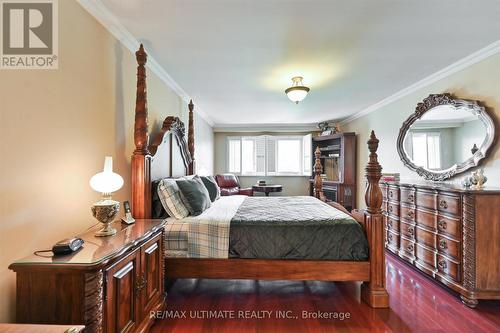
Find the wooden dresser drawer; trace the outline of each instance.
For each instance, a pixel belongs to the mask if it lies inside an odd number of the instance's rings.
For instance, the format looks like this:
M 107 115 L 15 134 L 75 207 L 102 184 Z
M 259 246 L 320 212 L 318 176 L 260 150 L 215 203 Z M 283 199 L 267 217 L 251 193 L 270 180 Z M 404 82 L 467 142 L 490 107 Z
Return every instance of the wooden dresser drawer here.
M 419 268 L 425 272 L 428 273 L 432 274 L 436 269 L 436 255 L 435 251 L 432 250 L 421 245 L 417 243 L 415 249 L 415 251 L 416 263 L 424 268 L 420 267 Z
M 416 194 L 416 206 L 430 209 L 435 210 L 437 209 L 437 193 L 433 191 L 424 190 L 420 189 L 417 189 Z
M 437 218 L 437 228 L 438 234 L 443 234 L 448 235 L 452 237 L 457 240 L 461 240 L 461 225 L 460 220 L 448 217 L 441 215 L 440 214 Z
M 402 204 L 400 207 L 400 214 L 401 220 L 404 220 L 408 222 L 413 223 L 415 222 L 415 210 L 413 207 L 405 205 Z
M 394 233 L 390 231 L 387 231 L 387 239 L 386 239 L 388 247 L 392 252 L 397 253 L 399 250 L 399 234 Z
M 397 186 L 393 186 L 389 185 L 387 190 L 387 194 L 388 200 L 395 201 L 397 201 L 396 202 L 400 200 L 399 192 L 399 188 Z
M 416 212 L 416 223 L 419 225 L 432 231 L 436 231 L 437 217 L 437 213 L 434 211 L 429 211 L 421 209 L 417 209 Z
M 400 224 L 400 234 L 405 236 L 407 238 L 413 240 L 415 239 L 415 226 L 412 224 L 405 222 L 401 221 Z
M 445 277 L 446 278 L 450 278 L 455 281 L 460 282 L 461 280 L 460 265 L 456 262 L 451 260 L 440 254 L 438 254 L 437 257 L 437 263 L 436 267 L 438 272 L 437 273 L 437 274 Z
M 461 242 L 450 239 L 446 237 L 441 236 L 437 236 L 437 246 L 438 252 L 446 255 L 458 261 L 460 260 L 461 256 Z
M 441 212 L 449 214 L 456 216 L 460 216 L 460 197 L 452 195 L 448 195 L 441 193 L 440 193 L 437 198 L 438 210 Z
M 387 196 L 387 185 L 385 184 L 380 184 L 380 187 L 382 192 L 383 200 L 386 201 L 387 201 L 388 197 Z
M 436 247 L 436 234 L 432 232 L 425 230 L 418 226 L 416 227 L 415 228 L 415 238 L 418 243 L 426 245 L 428 247 L 435 249 Z
M 399 217 L 399 204 L 397 203 L 392 202 L 388 202 L 387 205 L 387 212 L 390 216 L 391 215 Z
M 415 203 L 415 189 L 413 188 L 405 187 L 401 187 L 400 190 L 400 201 L 407 204 L 412 205 L 416 204 Z
M 386 216 L 386 225 L 387 229 L 392 230 L 399 233 L 400 229 L 400 226 L 399 219 L 388 216 L 387 218 Z
M 400 257 L 402 257 L 410 260 L 410 261 L 414 260 L 415 256 L 415 244 L 413 240 L 408 239 L 401 235 L 400 242 L 400 248 L 399 253 Z

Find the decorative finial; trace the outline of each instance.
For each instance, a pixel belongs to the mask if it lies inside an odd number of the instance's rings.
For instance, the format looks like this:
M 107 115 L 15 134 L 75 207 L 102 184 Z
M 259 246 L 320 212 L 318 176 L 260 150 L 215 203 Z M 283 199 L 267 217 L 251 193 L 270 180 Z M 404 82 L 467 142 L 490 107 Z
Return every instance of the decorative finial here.
M 369 149 L 371 153 L 375 153 L 377 151 L 378 147 L 379 141 L 376 136 L 374 130 L 372 130 L 371 133 L 370 138 L 367 142 Z
M 146 64 L 147 60 L 147 54 L 144 49 L 143 45 L 141 42 L 139 49 L 135 54 L 136 54 L 136 59 L 139 65 L 143 66 Z
M 189 110 L 191 113 L 194 109 L 194 105 L 192 99 L 190 99 L 190 101 L 188 105 Z

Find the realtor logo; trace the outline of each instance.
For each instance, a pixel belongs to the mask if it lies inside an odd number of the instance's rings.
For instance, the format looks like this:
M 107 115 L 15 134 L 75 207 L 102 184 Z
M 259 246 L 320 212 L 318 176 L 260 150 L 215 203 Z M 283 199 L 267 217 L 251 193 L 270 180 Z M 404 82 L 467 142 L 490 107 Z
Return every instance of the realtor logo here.
M 57 52 L 58 48 L 57 23 L 57 2 L 53 0 L 15 1 L 13 0 L 0 0 L 1 10 L 1 38 L 2 36 L 0 69 L 58 69 L 58 59 Z

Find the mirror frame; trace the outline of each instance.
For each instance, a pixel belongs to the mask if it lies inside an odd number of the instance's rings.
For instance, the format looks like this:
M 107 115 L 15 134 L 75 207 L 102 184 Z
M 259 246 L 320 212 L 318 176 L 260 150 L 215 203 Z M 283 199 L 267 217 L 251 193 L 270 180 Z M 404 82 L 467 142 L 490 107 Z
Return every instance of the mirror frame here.
M 442 94 L 431 94 L 421 102 L 417 104 L 415 111 L 403 124 L 400 130 L 397 142 L 397 147 L 398 153 L 404 165 L 425 179 L 435 181 L 442 181 L 464 172 L 478 165 L 481 160 L 485 158 L 495 139 L 495 128 L 494 121 L 483 106 L 479 105 L 479 101 L 456 99 L 451 94 L 446 93 Z M 404 140 L 412 124 L 433 108 L 441 105 L 447 105 L 452 106 L 455 110 L 464 108 L 468 110 L 479 118 L 485 126 L 486 130 L 486 136 L 478 150 L 468 159 L 441 171 L 434 171 L 415 165 L 406 153 L 404 149 Z

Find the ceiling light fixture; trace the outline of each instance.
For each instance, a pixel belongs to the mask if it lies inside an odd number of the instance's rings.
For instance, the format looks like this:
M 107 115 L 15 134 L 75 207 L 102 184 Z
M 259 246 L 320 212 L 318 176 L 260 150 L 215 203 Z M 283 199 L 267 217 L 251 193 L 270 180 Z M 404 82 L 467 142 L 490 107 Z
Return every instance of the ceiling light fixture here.
M 285 92 L 289 99 L 293 102 L 297 104 L 301 101 L 304 100 L 310 90 L 310 88 L 303 85 L 302 81 L 304 77 L 297 76 L 292 78 L 292 82 L 293 82 L 292 86 L 286 89 Z

